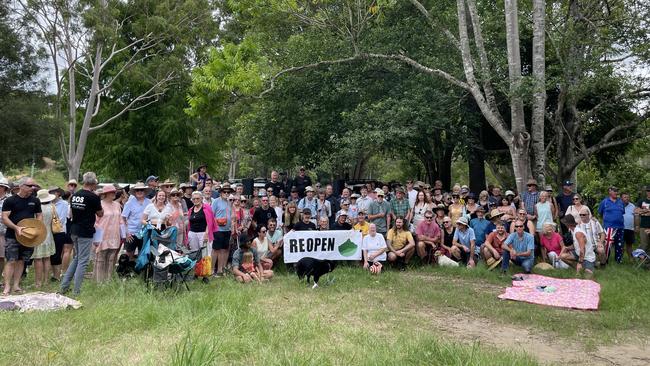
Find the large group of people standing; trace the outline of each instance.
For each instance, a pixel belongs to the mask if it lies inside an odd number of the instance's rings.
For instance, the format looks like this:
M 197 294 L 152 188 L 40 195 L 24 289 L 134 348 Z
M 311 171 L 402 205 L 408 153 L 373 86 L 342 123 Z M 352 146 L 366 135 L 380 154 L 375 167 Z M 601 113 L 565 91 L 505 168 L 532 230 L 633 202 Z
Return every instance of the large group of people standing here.
M 3 294 L 22 292 L 21 283 L 27 262 L 34 268 L 34 288 L 38 289 L 50 282 L 59 282 L 60 291 L 79 293 L 83 279 L 90 276 L 99 283 L 113 277 L 117 257 L 123 252 L 132 261 L 143 247 L 142 228 L 149 225 L 156 230 L 176 227 L 176 249 L 188 252 L 209 248 L 214 278 L 230 274 L 239 282 L 263 281 L 272 277 L 274 267 L 283 262 L 283 236 L 293 230 L 357 230 L 363 233 L 361 266 L 374 272 L 388 263 L 404 271 L 415 256 L 424 264 L 478 266 L 481 262 L 490 269 L 499 268 L 503 271 L 516 264 L 529 273 L 539 262 L 558 269 L 574 268 L 589 274 L 611 262 L 622 263 L 625 252 L 631 257 L 637 235 L 642 249 L 647 249 L 650 230 L 650 186 L 645 187 L 645 195 L 634 204 L 629 194 L 611 186 L 607 195 L 597 207 L 598 219 L 574 188 L 573 181 L 564 181 L 558 195 L 547 185 L 542 191 L 534 179 L 528 180 L 525 193 L 495 186 L 473 193 L 467 186 L 456 184 L 447 192 L 439 180 L 430 184 L 414 180 L 392 185 L 371 183 L 343 186 L 338 193 L 331 184 L 314 183 L 303 167 L 294 179 L 282 179 L 274 170 L 265 185 L 245 194 L 243 185 L 213 180 L 204 164 L 184 183 L 179 184 L 153 176 L 126 187 L 109 184 L 100 185 L 94 172 L 85 173 L 80 186 L 74 179 L 65 186 L 42 189 L 32 178 L 23 178 L 11 184 L 6 179 L 0 180 L 0 205 L 2 212 L 0 223 L 0 259 L 3 266 Z M 29 235 L 37 230 L 20 225 L 31 220 L 40 220 L 46 229 L 42 236 Z

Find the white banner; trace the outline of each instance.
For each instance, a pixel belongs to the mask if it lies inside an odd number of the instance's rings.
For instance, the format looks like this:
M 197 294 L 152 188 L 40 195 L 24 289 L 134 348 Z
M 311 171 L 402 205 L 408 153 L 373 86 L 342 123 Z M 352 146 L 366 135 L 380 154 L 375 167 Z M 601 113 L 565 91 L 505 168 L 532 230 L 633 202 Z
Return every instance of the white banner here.
M 284 263 L 293 263 L 297 262 L 304 257 L 310 257 L 318 259 L 337 260 L 361 260 L 361 251 L 362 235 L 360 231 L 350 230 L 348 231 L 293 231 L 286 234 L 283 239 L 284 259 Z

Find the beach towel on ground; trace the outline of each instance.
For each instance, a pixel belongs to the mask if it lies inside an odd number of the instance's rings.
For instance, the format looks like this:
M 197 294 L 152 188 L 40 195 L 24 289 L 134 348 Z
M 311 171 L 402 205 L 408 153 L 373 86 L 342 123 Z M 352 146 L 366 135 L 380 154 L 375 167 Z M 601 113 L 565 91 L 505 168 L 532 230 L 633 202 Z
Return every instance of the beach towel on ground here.
M 513 286 L 506 289 L 505 293 L 498 296 L 501 299 L 520 301 L 543 305 L 585 310 L 598 310 L 599 301 L 600 285 L 596 282 L 591 280 L 571 279 L 561 279 L 532 274 L 528 275 L 524 274 L 518 274 L 524 279 L 520 281 L 513 280 Z

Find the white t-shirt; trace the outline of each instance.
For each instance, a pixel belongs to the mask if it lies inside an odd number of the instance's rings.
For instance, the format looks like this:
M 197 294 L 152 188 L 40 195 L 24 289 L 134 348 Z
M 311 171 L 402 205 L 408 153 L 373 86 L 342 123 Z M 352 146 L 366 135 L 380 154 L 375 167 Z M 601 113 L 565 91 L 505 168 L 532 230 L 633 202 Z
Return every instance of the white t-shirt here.
M 269 241 L 267 237 L 265 237 L 263 241 L 260 241 L 259 238 L 255 238 L 254 241 L 254 246 L 255 246 L 257 250 L 258 256 L 262 257 L 266 255 L 269 250 Z
M 408 195 L 409 205 L 411 208 L 414 207 L 417 199 L 418 191 L 417 191 L 414 189 L 410 191 L 409 190 Z
M 277 224 L 277 228 L 281 228 L 283 225 L 283 211 L 282 207 L 278 206 L 277 205 L 274 209 L 276 213 L 277 218 L 276 219 Z
M 154 203 L 150 203 L 145 209 L 143 213 L 145 215 L 147 215 L 149 221 L 154 222 L 163 222 L 167 217 L 171 216 L 172 212 L 171 206 L 166 205 L 161 212 L 156 208 Z
M 368 255 L 372 255 L 375 252 L 382 249 L 387 247 L 384 237 L 378 233 L 374 237 L 367 235 L 363 238 L 362 245 L 362 250 L 368 250 Z M 373 259 L 375 261 L 386 261 L 386 253 L 384 252 L 379 256 Z
M 596 258 L 594 250 L 594 242 L 586 232 L 580 227 L 576 227 L 572 233 L 573 237 L 574 247 L 574 251 L 579 257 L 580 253 L 580 248 L 576 236 L 577 233 L 581 233 L 585 235 L 586 239 L 585 250 L 584 260 L 588 262 L 595 262 Z

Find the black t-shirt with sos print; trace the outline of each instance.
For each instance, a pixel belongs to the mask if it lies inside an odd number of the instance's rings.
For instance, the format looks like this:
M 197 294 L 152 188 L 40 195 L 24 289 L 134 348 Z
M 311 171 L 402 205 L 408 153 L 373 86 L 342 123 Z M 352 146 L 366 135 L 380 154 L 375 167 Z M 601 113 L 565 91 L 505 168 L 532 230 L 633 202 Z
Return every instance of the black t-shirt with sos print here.
M 72 215 L 71 234 L 86 238 L 92 238 L 95 232 L 95 228 L 94 228 L 97 212 L 102 210 L 100 198 L 94 193 L 85 189 L 82 189 L 72 195 L 70 202 Z

